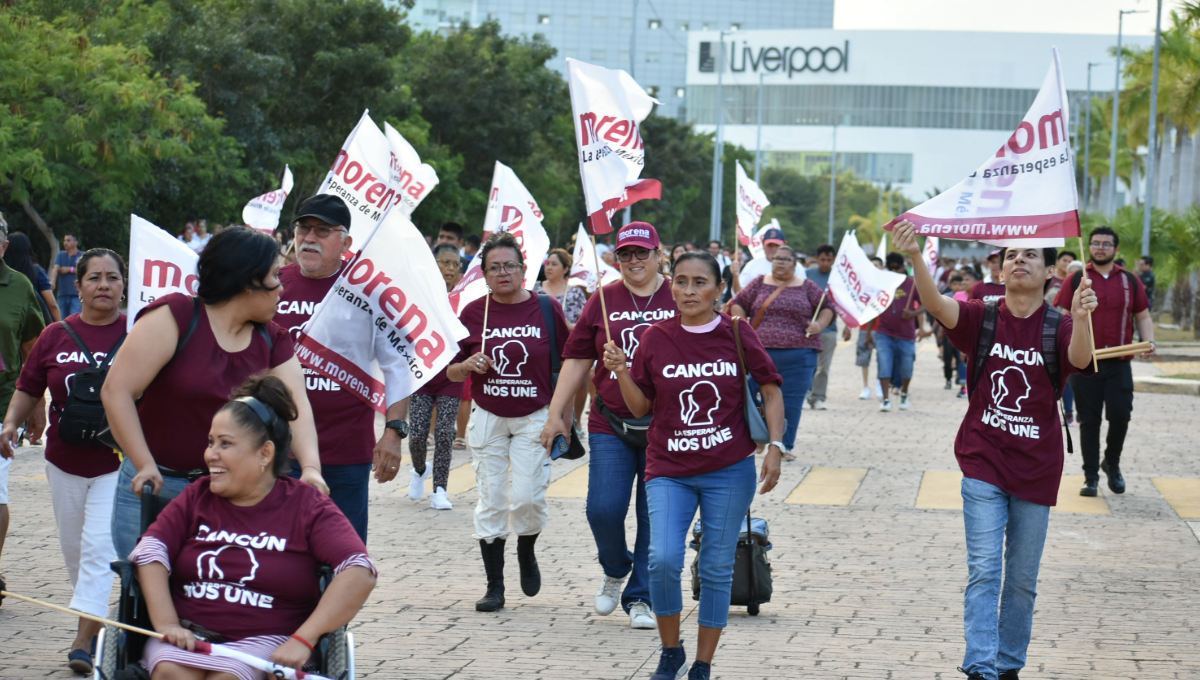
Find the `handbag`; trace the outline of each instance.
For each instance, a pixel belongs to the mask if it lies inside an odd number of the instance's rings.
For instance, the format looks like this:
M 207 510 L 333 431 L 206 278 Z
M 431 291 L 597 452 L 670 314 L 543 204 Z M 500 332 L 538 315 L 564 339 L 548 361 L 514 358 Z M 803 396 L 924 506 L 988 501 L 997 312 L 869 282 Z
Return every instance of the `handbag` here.
M 608 408 L 598 394 L 595 399 L 597 407 L 601 414 L 607 421 L 618 438 L 631 447 L 641 450 L 648 447 L 648 430 L 652 421 L 652 412 L 638 418 L 623 418 Z
M 770 442 L 770 434 L 762 410 L 762 405 L 756 401 L 749 387 L 747 366 L 739 327 L 741 319 L 735 316 L 732 320 L 733 332 L 737 349 L 745 399 L 744 410 L 744 416 L 750 431 L 751 439 L 758 444 L 766 444 Z
M 779 285 L 776 289 L 764 302 L 755 316 L 751 324 L 753 328 L 757 329 L 761 323 L 767 309 L 784 290 L 787 286 L 783 285 Z
M 550 364 L 552 385 L 556 388 L 561 367 L 561 358 L 558 353 L 557 339 L 551 297 L 545 294 L 537 294 L 547 332 L 550 345 Z M 576 427 L 573 423 L 570 429 L 570 441 L 568 450 L 559 457 L 571 460 L 583 457 L 587 451 L 581 441 Z

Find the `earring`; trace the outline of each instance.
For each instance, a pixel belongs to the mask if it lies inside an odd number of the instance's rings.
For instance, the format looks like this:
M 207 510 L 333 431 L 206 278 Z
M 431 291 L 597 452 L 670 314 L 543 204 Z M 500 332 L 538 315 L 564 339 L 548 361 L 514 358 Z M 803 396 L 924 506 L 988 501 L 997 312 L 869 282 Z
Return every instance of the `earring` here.
M 265 472 L 265 464 L 261 466 L 260 471 L 261 472 Z

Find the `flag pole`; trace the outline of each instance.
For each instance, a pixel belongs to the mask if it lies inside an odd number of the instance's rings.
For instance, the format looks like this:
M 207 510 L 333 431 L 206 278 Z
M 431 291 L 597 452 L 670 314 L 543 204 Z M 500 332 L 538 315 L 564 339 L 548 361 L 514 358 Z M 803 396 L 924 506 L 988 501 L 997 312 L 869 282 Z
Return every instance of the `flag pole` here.
M 1093 361 L 1093 365 L 1094 371 L 1098 372 L 1098 359 L 1096 352 L 1091 309 L 1088 309 L 1088 316 L 1089 344 Z M 1082 231 L 1079 236 L 1080 248 L 1081 257 L 1086 251 Z M 1086 273 L 1086 264 L 1081 270 L 1081 277 L 1090 279 Z
M 815 322 L 820 313 L 822 304 L 825 298 L 827 293 L 827 289 L 822 291 L 822 294 L 814 311 L 812 319 Z M 810 334 L 806 332 L 806 338 L 810 337 Z
M 481 347 L 480 352 L 486 354 L 486 333 L 490 303 L 491 292 L 489 287 L 486 293 L 485 304 L 485 311 L 483 320 L 483 324 L 481 332 Z
M 589 234 L 592 242 L 598 282 L 597 288 L 597 292 L 600 298 L 602 313 L 606 335 L 606 342 L 612 342 L 608 316 L 603 291 L 602 270 L 600 266 L 600 262 L 597 245 L 594 232 Z
M 7 591 L 0 591 L 0 595 L 36 604 L 58 611 L 76 616 L 103 624 L 112 626 L 136 633 L 163 640 L 164 635 L 153 631 L 88 614 L 49 603 L 15 594 Z

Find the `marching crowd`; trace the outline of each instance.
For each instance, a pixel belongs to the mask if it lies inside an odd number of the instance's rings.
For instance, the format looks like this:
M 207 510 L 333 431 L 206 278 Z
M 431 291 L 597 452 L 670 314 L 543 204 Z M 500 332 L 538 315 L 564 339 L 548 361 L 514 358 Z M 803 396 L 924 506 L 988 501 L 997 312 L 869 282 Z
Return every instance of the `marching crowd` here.
M 300 204 L 285 262 L 280 240 L 252 229 L 228 227 L 211 236 L 201 219 L 179 237 L 198 252 L 198 295 L 167 294 L 141 310 L 129 333 L 121 302 L 127 286 L 125 262 L 111 249 L 82 250 L 69 234 L 52 270 L 58 296 L 43 288 L 25 236 L 0 230 L 0 398 L 0 552 L 8 522 L 8 469 L 18 443 L 45 435 L 46 467 L 62 551 L 74 590 L 72 609 L 106 617 L 113 585 L 110 561 L 126 557 L 136 566 L 154 628 L 167 637 L 148 645 L 140 662 L 153 678 L 263 678 L 246 663 L 195 653 L 197 639 L 217 641 L 294 668 L 304 668 L 318 638 L 352 620 L 374 586 L 377 570 L 367 551 L 369 483 L 396 479 L 406 441 L 412 464 L 409 497 L 420 500 L 431 477 L 433 509 L 452 509 L 446 490 L 454 448 L 470 448 L 479 496 L 472 518 L 486 585 L 475 609 L 490 613 L 504 607 L 506 543 L 515 535 L 520 589 L 531 598 L 542 588 L 535 546 L 550 524 L 551 452 L 586 449 L 590 457 L 586 512 L 599 564 L 594 609 L 604 616 L 621 607 L 635 629 L 657 629 L 663 650 L 652 680 L 707 679 L 728 616 L 738 535 L 755 495 L 771 492 L 793 451 L 803 409 L 826 410 L 833 353 L 854 334 L 838 317 L 827 291 L 836 251 L 823 244 L 810 259 L 788 244 L 780 229 L 764 232 L 764 257 L 744 262 L 740 249 L 664 247 L 653 225 L 637 221 L 619 228 L 603 256 L 621 275 L 591 296 L 568 280 L 573 260 L 568 250 L 552 250 L 543 262 L 526 262 L 519 241 L 503 230 L 482 241 L 449 222 L 429 244 L 448 293 L 478 257 L 490 292 L 458 311 L 469 334 L 450 363 L 412 396 L 386 405 L 385 432 L 376 440 L 373 410 L 350 392 L 308 373 L 292 349 L 301 329 L 338 279 L 353 241 L 350 211 L 339 197 L 319 194 Z M 909 223 L 894 231 L 894 249 L 872 263 L 905 276 L 887 310 L 858 332 L 854 363 L 862 369 L 862 400 L 877 399 L 883 412 L 908 409 L 918 339 L 936 335 L 947 384 L 969 402 L 954 448 L 962 469 L 967 561 L 965 673 L 973 680 L 1016 680 L 1031 634 L 1038 568 L 1063 465 L 1060 401 L 1068 424 L 1078 414 L 1087 495 L 1095 495 L 1101 470 L 1114 494 L 1125 490 L 1119 460 L 1133 405 L 1128 358 L 1092 361 L 1092 349 L 1154 339 L 1149 314 L 1152 261 L 1136 276 L 1115 262 L 1119 241 L 1111 228 L 1092 232 L 1087 267 L 1053 248 L 1009 248 L 990 253 L 986 272 L 946 258 L 930 272 Z M 685 537 L 698 511 L 703 535 L 698 560 L 700 590 L 695 652 L 689 667 L 680 624 Z M 67 661 L 76 672 L 91 672 L 98 624 L 81 618 Z M 142 495 L 169 502 L 149 527 L 140 525 Z M 316 582 L 321 563 L 334 573 L 323 597 Z M 1103 459 L 1099 450 L 1101 415 L 1110 422 Z M 535 290 L 523 285 L 530 267 L 542 270 Z M 637 520 L 632 538 L 624 527 L 631 504 Z M 985 374 L 994 387 L 975 388 Z M 877 382 L 868 373 L 874 351 Z

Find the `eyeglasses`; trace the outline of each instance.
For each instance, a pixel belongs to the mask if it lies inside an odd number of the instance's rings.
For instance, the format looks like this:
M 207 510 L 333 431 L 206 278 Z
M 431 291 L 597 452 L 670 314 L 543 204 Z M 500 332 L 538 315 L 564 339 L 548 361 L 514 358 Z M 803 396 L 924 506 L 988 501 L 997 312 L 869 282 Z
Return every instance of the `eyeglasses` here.
M 487 275 L 496 276 L 502 273 L 512 274 L 520 271 L 523 267 L 523 265 L 514 262 L 510 262 L 502 265 L 495 265 L 489 266 L 486 270 Z
M 617 251 L 618 259 L 623 262 L 631 262 L 635 256 L 639 260 L 644 260 L 648 259 L 652 251 L 645 248 L 636 248 L 631 250 L 621 250 Z
M 324 239 L 329 237 L 331 233 L 346 231 L 340 227 L 332 227 L 324 226 L 314 227 L 310 225 L 300 224 L 295 225 L 295 233 L 298 238 L 305 238 L 311 232 L 315 231 L 316 235 L 318 239 Z
M 784 257 L 774 257 L 771 261 L 776 263 L 787 264 L 791 264 L 796 262 L 796 260 L 792 258 Z
M 1089 244 L 1091 247 L 1101 249 L 1115 249 L 1116 245 L 1111 242 L 1103 242 L 1091 241 Z

